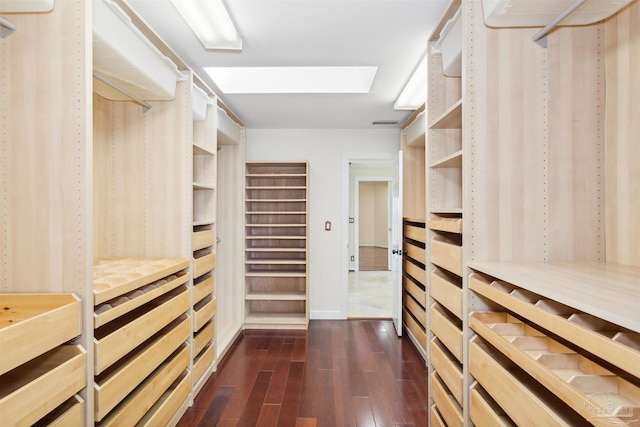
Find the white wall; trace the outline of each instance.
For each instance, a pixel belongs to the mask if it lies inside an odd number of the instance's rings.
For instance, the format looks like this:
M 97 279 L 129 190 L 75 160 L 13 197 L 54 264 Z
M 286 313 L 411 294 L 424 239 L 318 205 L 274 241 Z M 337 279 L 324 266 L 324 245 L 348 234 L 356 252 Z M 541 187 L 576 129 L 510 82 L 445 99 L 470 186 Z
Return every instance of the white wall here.
M 349 182 L 341 182 L 345 157 L 357 157 L 361 154 L 376 153 L 392 154 L 398 152 L 400 138 L 398 129 L 365 130 L 247 129 L 246 136 L 246 161 L 271 160 L 308 160 L 310 172 L 309 197 L 309 230 L 310 314 L 311 318 L 322 318 L 337 319 L 346 317 L 346 296 L 343 291 L 342 283 L 349 262 L 345 259 L 343 276 L 343 252 L 342 231 L 347 225 L 348 218 L 342 218 L 342 190 L 348 191 Z M 325 221 L 332 221 L 332 231 L 324 231 Z M 348 238 L 343 242 L 346 248 Z

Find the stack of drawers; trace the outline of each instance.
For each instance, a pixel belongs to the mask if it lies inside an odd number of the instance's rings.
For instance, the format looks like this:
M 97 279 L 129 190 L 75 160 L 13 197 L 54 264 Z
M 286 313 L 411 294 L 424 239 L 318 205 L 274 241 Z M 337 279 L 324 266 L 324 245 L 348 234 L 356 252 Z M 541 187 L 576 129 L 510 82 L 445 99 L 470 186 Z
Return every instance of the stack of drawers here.
M 94 373 L 95 421 L 99 426 L 132 425 L 166 425 L 189 396 L 191 389 L 191 374 L 188 369 L 190 358 L 188 342 L 190 335 L 190 319 L 187 313 L 191 303 L 189 288 L 188 260 L 180 258 L 121 258 L 98 261 L 94 268 Z
M 2 425 L 43 425 L 82 426 L 84 419 L 84 402 L 77 394 L 86 386 L 85 368 L 85 351 L 80 345 L 66 344 L 81 334 L 80 301 L 74 294 L 0 294 L 0 374 L 0 410 Z

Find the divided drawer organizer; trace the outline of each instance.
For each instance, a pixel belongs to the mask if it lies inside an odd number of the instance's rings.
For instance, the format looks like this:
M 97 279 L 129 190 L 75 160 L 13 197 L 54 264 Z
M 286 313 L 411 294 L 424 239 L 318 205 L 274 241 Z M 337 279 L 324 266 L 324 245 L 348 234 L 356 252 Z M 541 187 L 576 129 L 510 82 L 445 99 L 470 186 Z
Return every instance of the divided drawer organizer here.
M 85 369 L 85 348 L 67 343 L 81 334 L 80 301 L 74 294 L 0 294 L 0 371 L 0 410 L 3 425 L 31 425 L 39 422 L 48 425 L 82 426 L 84 418 L 84 401 L 76 394 L 86 387 Z
M 246 162 L 246 191 L 245 206 L 246 210 L 245 281 L 245 328 L 279 328 L 306 329 L 308 325 L 308 237 L 307 226 L 308 204 L 308 164 L 304 162 Z
M 505 311 L 470 313 L 470 326 L 477 335 L 471 342 L 471 373 L 479 383 L 476 387 L 480 394 L 483 389 L 496 403 L 491 411 L 479 404 L 472 405 L 471 418 L 485 416 L 473 411 L 496 415 L 503 411 L 515 424 L 520 425 L 533 416 L 552 425 L 584 425 L 590 423 L 597 425 L 640 425 L 640 333 L 559 302 L 535 292 L 481 273 L 472 273 L 470 277 L 470 289 L 478 295 L 502 307 Z M 579 264 L 564 272 L 579 276 L 593 267 L 587 266 L 583 272 Z M 591 298 L 597 298 L 585 282 L 582 291 Z M 485 372 L 494 369 L 502 370 L 499 376 L 491 376 Z M 528 267 L 530 272 L 544 270 L 542 265 Z M 613 284 L 615 275 L 610 272 L 604 280 Z M 570 280 L 566 276 L 563 286 L 571 288 Z M 547 283 L 563 283 L 546 276 Z M 481 263 L 474 266 L 485 269 Z M 478 400 L 472 391 L 471 398 Z M 605 287 L 598 292 L 608 292 Z
M 159 419 L 168 421 L 180 405 L 184 403 L 191 390 L 190 374 L 188 370 L 190 355 L 188 341 L 191 334 L 191 320 L 188 314 L 191 303 L 189 287 L 188 260 L 180 258 L 116 258 L 97 261 L 94 267 L 94 323 L 95 327 L 94 344 L 94 413 L 97 424 L 102 426 L 131 425 L 139 422 L 143 425 L 149 425 Z
M 427 330 L 426 301 L 426 275 L 425 270 L 426 256 L 425 251 L 426 233 L 424 220 L 416 220 L 405 218 L 403 222 L 403 248 L 404 252 L 403 261 L 403 322 L 405 327 L 419 344 L 422 353 L 426 355 Z

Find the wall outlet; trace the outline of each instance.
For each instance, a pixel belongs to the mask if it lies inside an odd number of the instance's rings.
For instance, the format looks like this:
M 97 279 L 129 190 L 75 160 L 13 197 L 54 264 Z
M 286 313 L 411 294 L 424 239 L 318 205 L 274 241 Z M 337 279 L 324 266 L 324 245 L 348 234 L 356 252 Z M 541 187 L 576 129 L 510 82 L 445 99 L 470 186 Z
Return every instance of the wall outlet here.
M 351 261 L 354 262 L 355 260 L 355 256 L 351 256 Z

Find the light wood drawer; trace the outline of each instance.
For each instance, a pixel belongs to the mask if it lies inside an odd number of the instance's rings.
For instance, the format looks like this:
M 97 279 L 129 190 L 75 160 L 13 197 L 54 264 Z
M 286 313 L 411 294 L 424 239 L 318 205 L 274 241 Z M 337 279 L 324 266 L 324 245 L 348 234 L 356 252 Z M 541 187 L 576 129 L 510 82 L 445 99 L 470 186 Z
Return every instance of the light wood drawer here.
M 82 427 L 84 424 L 84 400 L 79 395 L 75 395 L 66 401 L 53 411 L 32 426 L 33 427 Z
M 112 411 L 101 422 L 97 423 L 98 426 L 103 427 L 107 426 L 111 427 L 128 425 L 136 425 L 145 415 L 148 409 L 152 407 L 163 395 L 180 375 L 184 373 L 189 364 L 190 355 L 188 346 L 185 344 L 178 350 L 149 376 Z
M 182 344 L 190 337 L 190 318 L 185 315 L 180 319 L 175 321 L 157 334 L 143 346 L 138 347 L 118 364 L 104 374 L 95 378 L 94 387 L 94 417 L 99 422 L 148 376 L 160 365 Z
M 194 331 L 198 331 L 208 322 L 212 319 L 216 312 L 216 298 L 212 296 L 208 299 L 203 300 L 194 306 L 195 313 L 194 316 Z
M 427 306 L 426 301 L 426 293 L 424 289 L 405 276 L 403 278 L 403 287 L 406 293 L 410 294 L 417 302 L 425 307 Z
M 461 287 L 455 282 L 451 282 L 458 276 L 452 277 L 452 275 L 436 267 L 430 274 L 430 287 L 431 297 L 436 300 L 460 319 L 462 320 L 463 316 L 462 299 L 463 301 L 462 291 Z
M 192 250 L 195 251 L 206 247 L 213 246 L 215 241 L 215 232 L 213 228 L 209 230 L 205 230 L 193 232 L 193 246 Z
M 462 356 L 463 352 L 462 347 L 462 332 L 459 326 L 453 323 L 451 318 L 446 314 L 443 311 L 436 303 L 431 306 L 430 311 L 430 316 L 431 330 L 434 334 L 455 357 L 462 363 Z
M 403 227 L 403 233 L 404 237 L 422 243 L 426 243 L 426 229 L 423 227 L 418 227 L 420 226 L 405 223 Z
M 477 336 L 471 339 L 470 350 L 470 372 L 474 377 L 517 425 L 530 425 L 532 420 L 536 420 L 536 425 L 553 426 L 570 426 L 585 425 L 585 420 L 574 412 L 511 362 L 500 355 L 497 351 L 482 343 L 480 338 Z
M 585 314 L 572 308 L 542 297 L 505 282 L 493 280 L 487 276 L 472 273 L 469 282 L 470 289 L 496 302 L 500 305 L 551 332 L 567 340 L 639 378 L 640 378 L 640 334 L 626 331 L 620 331 L 617 326 Z
M 505 313 L 485 313 L 477 312 L 470 315 L 470 326 L 482 337 L 544 386 L 574 409 L 586 419 L 592 419 L 595 415 L 614 424 L 624 425 L 633 417 L 640 420 L 640 387 L 635 386 L 588 359 Z
M 403 321 L 406 327 L 413 335 L 420 344 L 421 344 L 422 348 L 426 350 L 426 334 L 425 329 L 423 329 L 419 323 L 415 321 L 415 319 L 410 315 L 408 311 L 403 310 Z
M 198 382 L 206 372 L 208 368 L 212 365 L 214 359 L 215 351 L 215 347 L 212 343 L 211 345 L 205 348 L 202 353 L 197 356 L 194 361 L 193 371 L 194 381 Z
M 426 329 L 427 320 L 426 317 L 426 309 L 419 304 L 409 295 L 407 293 L 403 293 L 403 305 L 407 311 L 411 312 L 416 319 L 422 327 Z
M 1 375 L 70 340 L 81 334 L 80 301 L 74 294 L 0 294 L 0 328 L 0 375 Z
M 194 337 L 194 356 L 200 353 L 204 347 L 213 340 L 215 332 L 214 329 L 214 322 L 213 320 L 209 322 L 196 333 Z
M 191 374 L 187 371 L 182 377 L 175 381 L 165 393 L 137 425 L 141 427 L 148 426 L 152 427 L 169 425 L 171 420 L 188 398 L 191 390 Z
M 463 399 L 463 379 L 462 368 L 458 361 L 450 357 L 437 341 L 437 339 L 435 338 L 431 340 L 431 347 L 430 358 L 432 366 L 438 373 L 444 383 L 458 402 L 462 405 Z
M 442 235 L 435 235 L 430 242 L 430 262 L 462 277 L 462 246 L 458 242 L 453 239 L 450 239 Z
M 481 388 L 478 383 L 474 383 L 470 389 L 470 417 L 472 422 L 477 426 L 513 427 L 515 426 L 506 416 L 500 407 L 494 403 L 490 397 Z
M 424 248 L 410 244 L 406 243 L 403 243 L 403 247 L 406 252 L 406 256 L 423 264 L 426 264 L 426 253 Z
M 189 260 L 182 258 L 114 258 L 99 260 L 94 263 L 93 280 L 94 305 L 98 305 L 165 278 L 189 267 Z
M 57 407 L 85 387 L 86 383 L 84 365 L 86 352 L 81 346 L 64 345 L 55 348 L 28 362 L 6 373 L 0 377 L 0 414 L 2 414 L 2 425 L 11 426 L 31 425 L 47 415 L 52 409 Z
M 212 294 L 214 290 L 214 278 L 215 277 L 211 276 L 200 282 L 194 284 L 193 289 L 194 299 L 193 303 L 195 304 L 199 302 L 203 299 Z
M 133 296 L 127 301 L 116 305 L 114 301 L 108 301 L 102 305 L 96 306 L 94 314 L 94 328 L 100 327 L 118 318 L 151 301 L 189 281 L 189 275 L 186 271 L 182 271 L 162 279 L 146 286 L 141 289 L 127 295 Z M 106 304 L 109 304 L 107 309 L 103 311 L 101 308 L 104 308 Z M 120 297 L 117 300 L 124 298 Z
M 431 421 L 429 425 L 433 425 L 435 427 L 447 427 L 443 420 L 442 419 L 435 405 L 432 405 L 430 412 L 431 416 Z
M 216 256 L 215 252 L 213 252 L 198 258 L 194 259 L 194 278 L 197 278 L 215 269 L 216 261 Z
M 451 394 L 449 394 L 440 381 L 435 373 L 433 373 L 430 378 L 431 386 L 431 392 L 432 398 L 446 425 L 450 427 L 462 427 L 464 423 L 461 409 Z
M 182 286 L 156 299 L 134 311 L 100 328 L 95 330 L 94 347 L 94 367 L 96 376 L 120 359 L 188 310 L 190 305 L 190 295 L 187 288 Z
M 405 259 L 403 261 L 403 266 L 404 272 L 410 276 L 424 286 L 426 286 L 426 273 L 425 269 Z
M 462 233 L 462 217 L 457 217 L 434 216 L 429 219 L 428 225 L 430 230 L 438 231 L 454 233 Z

